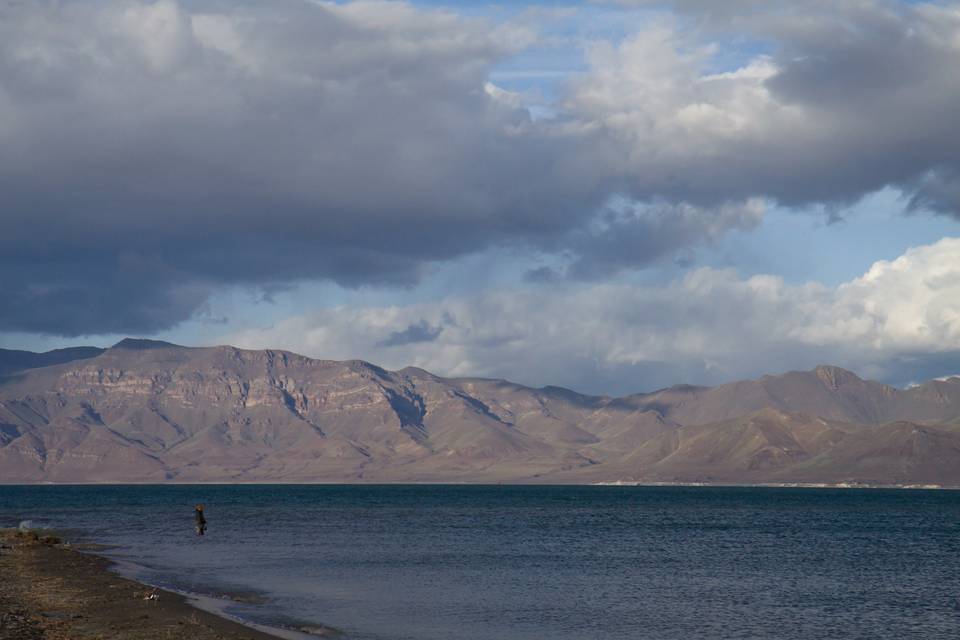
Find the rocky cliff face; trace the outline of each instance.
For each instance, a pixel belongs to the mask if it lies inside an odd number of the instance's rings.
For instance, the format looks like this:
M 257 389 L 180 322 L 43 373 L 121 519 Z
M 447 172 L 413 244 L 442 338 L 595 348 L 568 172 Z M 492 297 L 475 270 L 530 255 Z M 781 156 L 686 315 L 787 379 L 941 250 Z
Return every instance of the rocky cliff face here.
M 77 481 L 364 481 L 699 481 L 750 482 L 783 481 L 960 482 L 959 449 L 952 449 L 960 407 L 960 378 L 903 391 L 861 379 L 842 369 L 826 367 L 713 388 L 679 387 L 620 399 L 582 395 L 560 388 L 533 389 L 499 380 L 441 378 L 414 367 L 392 373 L 363 361 L 327 362 L 280 351 L 247 351 L 231 347 L 189 348 L 148 341 L 126 340 L 105 351 L 78 351 L 47 366 L 9 370 L 0 384 L 0 482 Z M 931 444 L 912 449 L 878 425 L 904 419 L 916 421 Z M 868 468 L 851 460 L 861 455 L 873 461 Z M 923 461 L 936 459 L 935 473 Z

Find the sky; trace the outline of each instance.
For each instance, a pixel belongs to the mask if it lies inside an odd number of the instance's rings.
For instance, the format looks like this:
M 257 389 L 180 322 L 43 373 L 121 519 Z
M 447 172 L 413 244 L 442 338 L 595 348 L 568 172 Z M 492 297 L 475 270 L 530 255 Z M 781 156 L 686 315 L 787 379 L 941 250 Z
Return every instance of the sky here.
M 712 384 L 830 363 L 899 386 L 960 372 L 960 50 L 960 3 L 870 0 L 640 0 L 557 2 L 222 0 L 17 0 L 0 4 L 0 328 L 0 347 L 39 351 L 81 344 L 108 346 L 129 335 L 186 344 L 286 349 L 321 359 L 365 359 L 394 370 L 413 364 L 441 375 L 500 377 L 534 386 L 559 385 L 585 392 L 621 395 L 682 383 Z

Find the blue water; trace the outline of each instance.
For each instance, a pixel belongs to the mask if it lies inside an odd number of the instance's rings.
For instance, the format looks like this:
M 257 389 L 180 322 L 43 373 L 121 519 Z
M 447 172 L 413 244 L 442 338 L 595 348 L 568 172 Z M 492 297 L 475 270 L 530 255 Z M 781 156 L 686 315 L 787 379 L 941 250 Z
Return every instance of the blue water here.
M 0 526 L 14 526 L 22 520 L 73 531 L 73 536 L 117 546 L 106 553 L 149 582 L 200 593 L 260 595 L 265 602 L 233 605 L 230 612 L 260 623 L 321 623 L 343 631 L 345 639 L 384 640 L 763 639 L 913 638 L 927 640 L 960 638 L 960 492 L 932 491 L 712 488 L 420 486 L 248 486 L 0 486 Z M 193 504 L 204 502 L 210 531 L 203 538 L 193 535 Z

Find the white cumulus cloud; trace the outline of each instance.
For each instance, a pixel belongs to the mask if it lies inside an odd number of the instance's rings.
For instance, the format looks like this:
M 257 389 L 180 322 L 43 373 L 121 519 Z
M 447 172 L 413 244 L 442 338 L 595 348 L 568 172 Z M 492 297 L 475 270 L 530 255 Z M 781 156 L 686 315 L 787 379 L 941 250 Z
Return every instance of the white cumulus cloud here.
M 491 292 L 406 306 L 374 307 L 339 307 L 289 318 L 273 326 L 226 336 L 225 341 L 249 348 L 285 348 L 317 357 L 333 359 L 363 358 L 394 369 L 413 364 L 443 375 L 503 377 L 530 384 L 561 384 L 584 390 L 628 393 L 679 382 L 715 382 L 831 362 L 892 381 L 912 379 L 925 358 L 954 355 L 954 367 L 960 360 L 960 238 L 946 238 L 934 244 L 911 249 L 895 260 L 876 262 L 863 276 L 831 288 L 814 282 L 795 286 L 769 274 L 743 278 L 733 270 L 700 269 L 667 286 L 586 285 L 573 288 Z

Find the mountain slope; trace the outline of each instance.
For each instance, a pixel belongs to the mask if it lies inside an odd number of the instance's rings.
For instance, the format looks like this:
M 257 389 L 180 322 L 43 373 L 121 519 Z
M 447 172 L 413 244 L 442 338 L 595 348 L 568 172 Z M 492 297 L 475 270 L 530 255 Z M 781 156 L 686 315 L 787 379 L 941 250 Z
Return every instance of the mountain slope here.
M 252 480 L 432 479 L 453 476 L 480 478 L 590 463 L 588 456 L 555 445 L 554 440 L 525 432 L 461 388 L 469 383 L 447 384 L 438 378 L 391 373 L 367 363 L 319 361 L 280 351 L 246 351 L 228 347 L 194 349 L 125 340 L 93 359 L 28 371 L 0 387 L 0 476 L 3 480 L 72 479 L 101 479 L 107 453 L 122 445 L 126 454 L 110 461 L 111 478 L 141 479 L 144 468 L 160 468 L 155 474 L 173 480 L 241 479 Z M 69 457 L 93 437 L 104 437 L 105 456 Z M 83 437 L 63 440 L 63 434 L 81 430 Z
M 763 482 L 780 472 L 832 449 L 851 435 L 868 428 L 800 414 L 787 414 L 774 409 L 763 409 L 747 415 L 716 423 L 683 426 L 649 439 L 619 458 L 610 460 L 604 467 L 586 472 L 600 482 L 613 472 L 618 480 L 650 482 Z
M 810 372 L 792 372 L 777 376 L 765 376 L 757 380 L 740 381 L 710 388 L 704 387 L 679 386 L 648 394 L 625 397 L 624 402 L 636 407 L 646 407 L 660 412 L 666 417 L 683 424 L 701 424 L 734 418 L 766 408 L 792 413 L 815 415 L 826 419 L 877 425 L 897 420 L 940 421 L 960 415 L 960 378 L 952 378 L 947 381 L 931 381 L 903 391 L 878 382 L 863 380 L 850 371 L 830 366 L 819 366 Z
M 953 429 L 901 421 L 852 435 L 838 446 L 783 473 L 781 477 L 800 482 L 858 482 L 892 484 L 907 484 L 911 483 L 960 485 L 960 432 Z
M 127 339 L 106 350 L 78 351 L 53 357 L 51 365 L 19 370 L 0 382 L 0 482 L 79 481 L 521 481 L 588 482 L 623 480 L 667 482 L 935 482 L 932 477 L 960 484 L 960 451 L 953 443 L 960 435 L 960 378 L 931 382 L 904 391 L 864 379 L 832 366 L 707 388 L 683 386 L 620 398 L 589 396 L 554 387 L 535 389 L 501 380 L 471 378 L 447 379 L 413 367 L 392 373 L 367 362 L 315 360 L 284 351 L 251 351 L 229 347 L 189 348 L 155 341 Z M 19 356 L 21 364 L 48 361 Z

